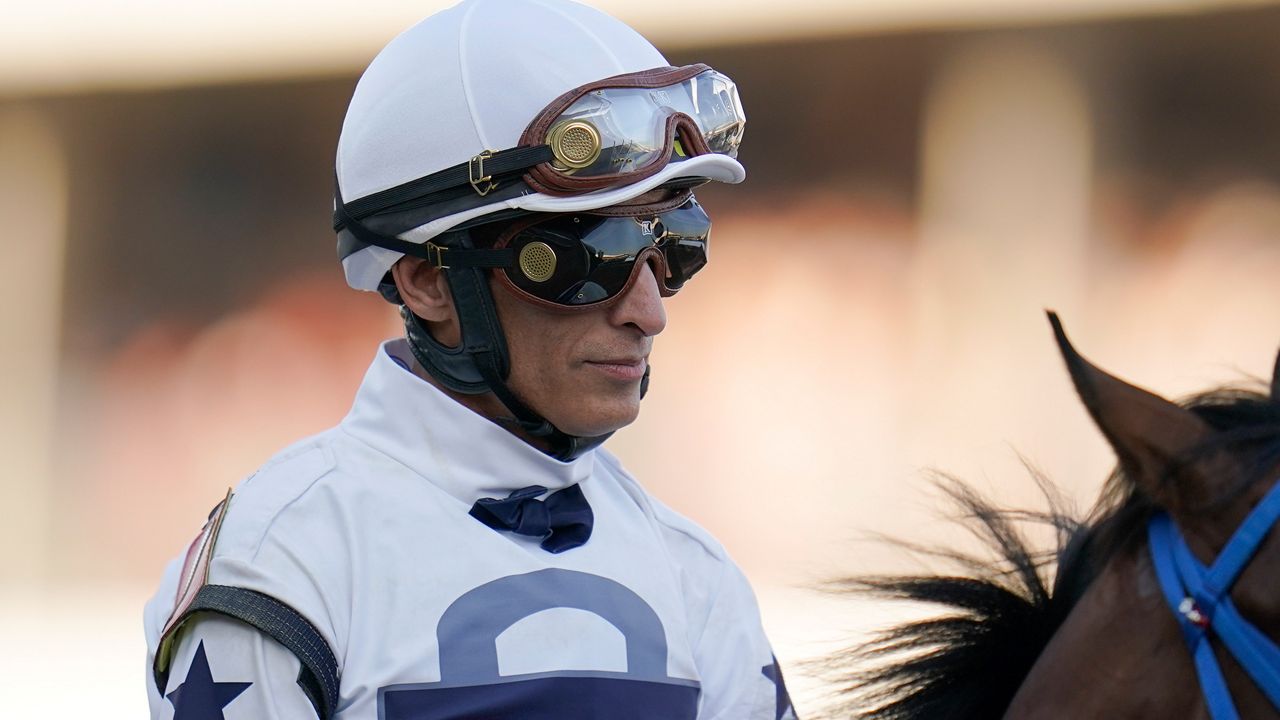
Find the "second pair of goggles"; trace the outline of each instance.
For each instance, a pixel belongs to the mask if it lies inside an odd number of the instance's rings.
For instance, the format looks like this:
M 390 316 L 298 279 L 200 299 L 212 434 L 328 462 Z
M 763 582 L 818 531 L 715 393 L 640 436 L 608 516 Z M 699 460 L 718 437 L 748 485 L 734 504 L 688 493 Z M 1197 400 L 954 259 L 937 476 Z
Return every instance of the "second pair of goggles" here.
M 492 249 L 469 249 L 438 246 L 428 242 L 424 256 L 439 267 L 480 267 L 500 269 L 499 280 L 534 304 L 560 309 L 594 307 L 619 297 L 635 280 L 638 271 L 653 261 L 661 295 L 670 296 L 707 263 L 711 221 L 697 201 L 691 198 L 677 208 L 650 215 L 627 217 L 593 215 L 589 213 L 541 215 L 517 221 L 503 231 Z
M 726 76 L 701 63 L 677 68 L 664 68 L 610 78 L 575 89 L 555 100 L 533 120 L 520 139 L 520 146 L 546 145 L 555 159 L 531 168 L 528 180 L 535 190 L 552 194 L 574 194 L 639 180 L 684 157 L 715 153 L 736 157 L 744 133 L 745 116 L 735 84 Z
M 667 67 L 612 77 L 574 89 L 551 102 L 528 126 L 514 149 L 482 152 L 466 162 L 348 202 L 344 211 L 357 221 L 382 212 L 429 205 L 434 197 L 456 197 L 458 190 L 468 187 L 481 197 L 503 184 L 521 178 L 534 191 L 557 196 L 574 195 L 637 182 L 684 158 L 716 152 L 735 158 L 744 133 L 745 116 L 735 83 L 703 63 L 679 67 Z

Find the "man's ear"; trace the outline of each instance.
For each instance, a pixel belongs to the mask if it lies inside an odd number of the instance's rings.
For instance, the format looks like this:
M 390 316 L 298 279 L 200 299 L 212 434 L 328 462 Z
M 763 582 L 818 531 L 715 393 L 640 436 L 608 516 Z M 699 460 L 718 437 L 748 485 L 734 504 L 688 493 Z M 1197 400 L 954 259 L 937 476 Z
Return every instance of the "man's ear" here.
M 430 323 L 456 321 L 452 297 L 447 281 L 442 270 L 419 258 L 404 256 L 392 266 L 391 273 L 402 301 L 418 317 Z
M 441 269 L 419 258 L 404 256 L 392 266 L 391 273 L 404 306 L 420 319 L 428 333 L 439 343 L 447 347 L 455 347 L 461 343 L 461 329 L 448 281 Z

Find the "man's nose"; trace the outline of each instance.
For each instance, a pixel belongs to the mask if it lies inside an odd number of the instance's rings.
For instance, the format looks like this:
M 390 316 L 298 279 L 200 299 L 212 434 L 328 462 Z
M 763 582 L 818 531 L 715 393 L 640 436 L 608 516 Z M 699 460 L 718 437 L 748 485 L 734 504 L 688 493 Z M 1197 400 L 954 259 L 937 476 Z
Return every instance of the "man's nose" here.
M 662 332 L 667 320 L 657 276 L 661 270 L 656 262 L 651 259 L 645 262 L 645 266 L 636 270 L 636 278 L 615 304 L 610 307 L 610 320 L 617 325 L 630 325 L 635 327 L 645 336 L 654 336 Z

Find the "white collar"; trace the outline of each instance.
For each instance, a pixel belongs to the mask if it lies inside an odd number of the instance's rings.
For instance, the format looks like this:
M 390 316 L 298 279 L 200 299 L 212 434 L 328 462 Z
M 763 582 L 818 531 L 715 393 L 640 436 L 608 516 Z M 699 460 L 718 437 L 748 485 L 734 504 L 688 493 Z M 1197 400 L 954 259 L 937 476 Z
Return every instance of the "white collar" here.
M 542 485 L 553 491 L 588 479 L 595 465 L 595 451 L 589 451 L 569 462 L 557 460 L 536 449 L 501 426 L 470 410 L 409 370 L 414 360 L 404 338 L 383 343 L 365 377 L 349 414 L 339 423 L 342 431 L 392 458 L 467 505 L 482 497 L 505 498 L 511 491 L 532 485 Z

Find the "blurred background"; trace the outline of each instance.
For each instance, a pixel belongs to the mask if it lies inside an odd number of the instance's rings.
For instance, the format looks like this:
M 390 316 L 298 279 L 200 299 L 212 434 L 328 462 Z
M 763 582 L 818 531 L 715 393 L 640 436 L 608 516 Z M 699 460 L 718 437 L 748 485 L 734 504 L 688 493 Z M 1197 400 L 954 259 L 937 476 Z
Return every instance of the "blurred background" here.
M 877 533 L 954 544 L 927 470 L 944 469 L 1009 503 L 1035 506 L 1039 497 L 1019 456 L 1045 471 L 1087 509 L 1113 461 L 1071 392 L 1042 311 L 1058 309 L 1081 350 L 1116 373 L 1171 396 L 1270 373 L 1280 334 L 1280 3 L 1197 0 L 791 0 L 785 4 L 592 2 L 640 29 L 677 64 L 704 60 L 738 81 L 748 111 L 745 185 L 698 192 L 717 222 L 712 266 L 668 306 L 672 323 L 655 348 L 653 387 L 640 421 L 609 444 L 653 492 L 718 535 L 753 580 L 802 716 L 821 707 L 824 687 L 801 663 L 861 635 L 895 612 L 814 591 L 833 576 L 920 566 L 873 538 Z M 284 0 L 189 3 L 48 1 L 8 7 L 0 36 L 0 216 L 6 218 L 0 373 L 0 646 L 0 679 L 13 717 L 145 717 L 141 609 L 168 559 L 185 547 L 224 492 L 285 444 L 342 418 L 379 340 L 399 330 L 393 309 L 376 296 L 346 289 L 335 256 L 330 221 L 333 152 L 346 103 L 358 74 L 387 39 L 447 2 L 375 0 L 356 6 Z

